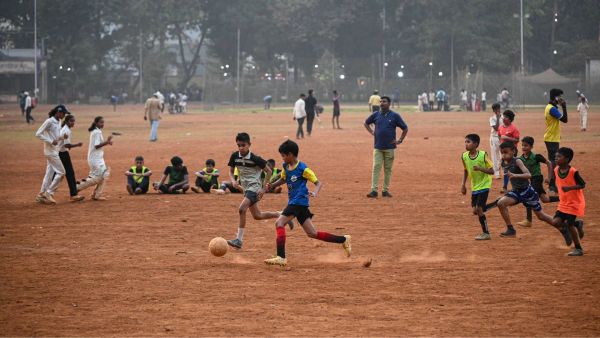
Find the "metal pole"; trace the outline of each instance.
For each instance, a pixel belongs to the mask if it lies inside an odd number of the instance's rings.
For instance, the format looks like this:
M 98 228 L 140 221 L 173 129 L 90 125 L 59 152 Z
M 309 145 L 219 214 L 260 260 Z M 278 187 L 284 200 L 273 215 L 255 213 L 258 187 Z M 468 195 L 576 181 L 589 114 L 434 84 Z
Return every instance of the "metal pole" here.
M 143 37 L 141 32 L 140 31 L 140 35 L 139 56 L 139 79 L 140 85 L 139 98 L 139 102 L 143 104 L 143 47 L 142 49 L 143 43 Z
M 451 77 L 451 85 L 450 92 L 452 96 L 449 97 L 452 98 L 453 98 L 454 92 L 454 32 L 452 29 L 451 36 L 451 62 L 451 73 L 450 71 Z M 449 103 L 451 103 L 451 100 L 449 100 Z
M 37 96 L 38 82 L 38 67 L 37 46 L 37 0 L 34 0 L 34 69 L 34 97 Z
M 521 48 L 520 53 L 521 51 L 520 60 L 520 69 L 521 75 L 524 75 L 524 31 L 523 33 L 524 27 L 523 28 L 524 23 L 523 4 L 523 0 L 520 0 L 520 44 Z
M 286 95 L 286 100 L 289 100 L 289 70 L 288 57 L 284 55 L 285 57 L 286 76 L 286 92 L 285 97 Z
M 237 32 L 237 59 L 236 57 L 237 63 L 237 76 L 236 97 L 236 101 L 239 106 L 240 102 L 240 30 L 238 27 Z
M 384 0 L 383 5 L 382 31 L 383 32 L 382 36 L 383 40 L 382 48 L 381 69 L 381 80 L 380 89 L 382 93 L 385 93 L 384 88 L 383 88 L 385 84 L 385 76 L 386 50 L 385 38 L 386 26 L 386 13 L 385 0 Z

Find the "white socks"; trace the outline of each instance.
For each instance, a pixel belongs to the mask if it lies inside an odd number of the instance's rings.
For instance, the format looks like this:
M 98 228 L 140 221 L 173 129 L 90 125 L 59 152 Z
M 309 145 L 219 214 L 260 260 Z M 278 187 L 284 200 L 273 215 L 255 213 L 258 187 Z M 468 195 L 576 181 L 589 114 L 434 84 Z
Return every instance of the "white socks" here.
M 245 229 L 246 228 L 238 228 L 237 239 L 241 241 L 243 241 L 243 237 Z

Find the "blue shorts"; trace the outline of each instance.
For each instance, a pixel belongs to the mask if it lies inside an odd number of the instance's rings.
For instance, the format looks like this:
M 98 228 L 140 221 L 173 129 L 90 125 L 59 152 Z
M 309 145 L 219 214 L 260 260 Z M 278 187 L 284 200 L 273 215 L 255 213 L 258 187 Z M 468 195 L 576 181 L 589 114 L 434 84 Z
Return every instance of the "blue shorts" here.
M 508 192 L 505 196 L 509 197 L 513 199 L 518 203 L 522 203 L 525 207 L 529 208 L 535 211 L 541 211 L 542 207 L 538 195 L 530 184 L 525 190 L 519 191 L 515 191 L 515 190 Z

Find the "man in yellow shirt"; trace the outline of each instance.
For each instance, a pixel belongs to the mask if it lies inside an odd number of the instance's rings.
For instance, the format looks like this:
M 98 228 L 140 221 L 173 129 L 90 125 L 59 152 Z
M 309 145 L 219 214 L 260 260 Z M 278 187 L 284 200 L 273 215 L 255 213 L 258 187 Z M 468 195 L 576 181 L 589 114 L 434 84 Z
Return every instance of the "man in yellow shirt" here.
M 549 96 L 550 100 L 545 109 L 545 118 L 546 126 L 544 138 L 548 154 L 548 158 L 554 167 L 555 165 L 555 155 L 559 148 L 561 135 L 560 130 L 560 122 L 567 123 L 568 119 L 566 104 L 562 97 L 563 91 L 555 88 L 550 90 Z M 551 178 L 549 190 L 556 192 L 556 188 L 553 177 Z M 558 108 L 559 104 L 562 109 L 562 114 Z
M 368 103 L 370 112 L 374 112 L 379 111 L 380 107 L 379 105 L 381 100 L 381 98 L 378 94 L 378 90 L 374 90 L 373 95 L 370 96 Z

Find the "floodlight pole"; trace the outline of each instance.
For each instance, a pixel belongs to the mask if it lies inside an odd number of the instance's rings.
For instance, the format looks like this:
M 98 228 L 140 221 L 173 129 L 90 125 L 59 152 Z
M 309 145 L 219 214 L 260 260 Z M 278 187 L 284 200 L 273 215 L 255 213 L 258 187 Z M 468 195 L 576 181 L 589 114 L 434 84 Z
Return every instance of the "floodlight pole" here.
M 239 106 L 240 102 L 240 30 L 238 26 L 237 33 L 237 59 L 236 57 L 237 65 L 237 76 L 236 83 L 237 81 L 236 90 L 236 102 Z
M 34 0 L 34 87 L 33 94 L 34 92 L 34 97 L 37 97 L 38 81 L 38 67 L 37 46 L 37 0 Z
M 141 31 L 140 30 L 140 35 L 139 56 L 139 79 L 140 85 L 139 98 L 139 102 L 143 104 L 143 47 L 142 49 L 143 43 L 143 35 Z
M 520 69 L 521 75 L 524 75 L 524 20 L 523 15 L 524 17 L 523 10 L 523 0 L 520 0 L 520 44 L 521 48 L 520 53 Z

